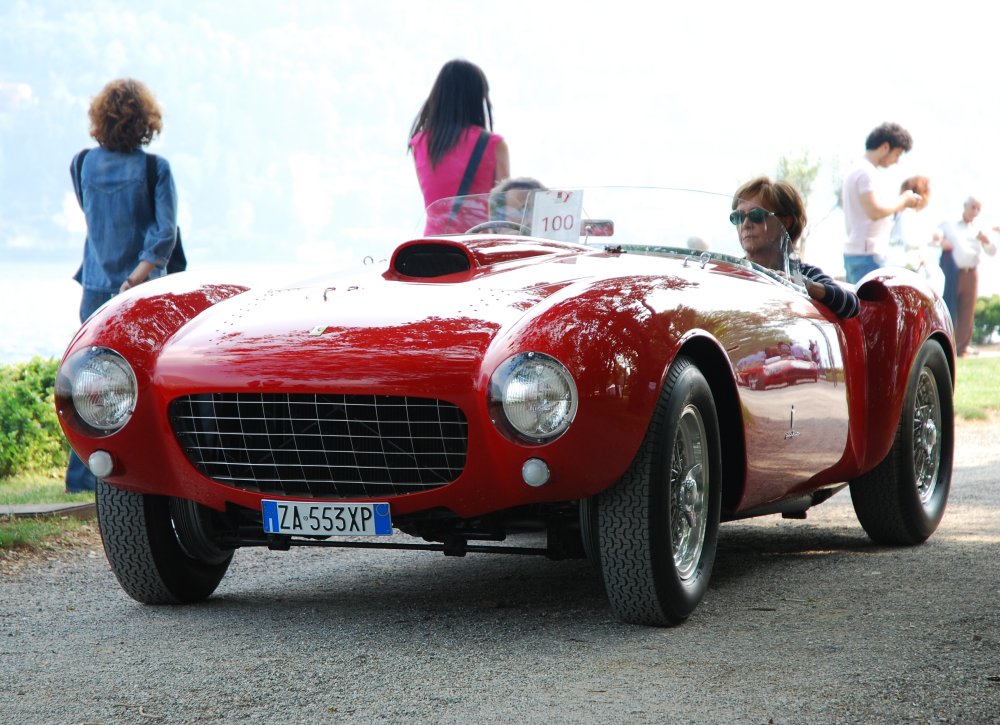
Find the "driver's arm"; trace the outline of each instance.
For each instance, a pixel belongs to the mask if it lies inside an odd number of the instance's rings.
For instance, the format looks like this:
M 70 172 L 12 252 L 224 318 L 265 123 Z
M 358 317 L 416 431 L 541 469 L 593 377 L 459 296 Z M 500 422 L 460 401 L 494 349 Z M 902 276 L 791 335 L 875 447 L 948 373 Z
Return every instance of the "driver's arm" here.
M 854 317 L 860 313 L 860 303 L 857 294 L 843 287 L 817 267 L 803 263 L 799 266 L 805 279 L 805 285 L 811 298 L 820 302 L 829 308 L 834 314 L 843 319 Z

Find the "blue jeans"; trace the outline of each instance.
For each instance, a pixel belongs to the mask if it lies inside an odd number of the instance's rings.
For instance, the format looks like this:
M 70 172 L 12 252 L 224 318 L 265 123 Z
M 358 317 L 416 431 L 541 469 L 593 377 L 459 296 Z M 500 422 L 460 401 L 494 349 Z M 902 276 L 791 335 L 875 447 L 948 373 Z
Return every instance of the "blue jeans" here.
M 72 493 L 86 491 L 94 491 L 96 487 L 96 479 L 76 453 L 71 450 L 69 462 L 65 477 L 66 491 Z M 81 324 L 103 304 L 115 295 L 84 289 L 80 309 L 80 318 Z
M 882 266 L 880 258 L 873 254 L 853 255 L 844 254 L 844 260 L 846 281 L 852 284 L 857 284 L 860 279 L 870 272 L 876 270 Z

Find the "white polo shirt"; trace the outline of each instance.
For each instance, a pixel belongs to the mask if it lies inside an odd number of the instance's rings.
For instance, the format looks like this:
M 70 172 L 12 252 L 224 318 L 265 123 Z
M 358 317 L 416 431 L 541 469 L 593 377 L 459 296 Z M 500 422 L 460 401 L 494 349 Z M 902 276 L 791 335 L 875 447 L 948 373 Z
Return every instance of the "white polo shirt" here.
M 979 265 L 981 253 L 984 249 L 988 255 L 992 256 L 996 254 L 996 245 L 991 243 L 987 246 L 983 245 L 978 238 L 979 233 L 984 229 L 974 220 L 972 224 L 968 224 L 964 220 L 943 222 L 939 227 L 945 237 L 953 246 L 952 252 L 956 265 L 961 269 L 973 269 Z

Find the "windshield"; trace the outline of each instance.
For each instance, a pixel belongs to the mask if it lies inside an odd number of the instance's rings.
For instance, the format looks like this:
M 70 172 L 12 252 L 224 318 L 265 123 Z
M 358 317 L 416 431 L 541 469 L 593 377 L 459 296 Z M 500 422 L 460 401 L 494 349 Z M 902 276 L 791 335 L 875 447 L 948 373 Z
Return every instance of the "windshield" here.
M 522 189 L 441 199 L 427 208 L 424 229 L 425 236 L 488 234 L 508 236 L 528 236 L 621 249 L 629 253 L 693 255 L 707 259 L 723 257 L 774 273 L 801 285 L 792 243 L 780 219 L 751 201 L 745 202 L 730 195 L 678 189 L 621 187 L 600 187 L 577 189 Z

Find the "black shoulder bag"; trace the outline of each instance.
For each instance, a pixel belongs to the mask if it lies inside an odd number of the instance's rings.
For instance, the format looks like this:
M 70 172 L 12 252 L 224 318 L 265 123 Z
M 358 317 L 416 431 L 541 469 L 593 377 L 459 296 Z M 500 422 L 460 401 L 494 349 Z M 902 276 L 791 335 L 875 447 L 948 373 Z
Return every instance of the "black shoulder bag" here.
M 185 271 L 187 266 L 187 260 L 182 245 L 180 227 L 176 226 L 176 232 L 175 243 L 166 267 L 167 274 Z M 146 179 L 148 192 L 155 219 L 155 191 L 157 179 L 157 155 L 146 153 Z

